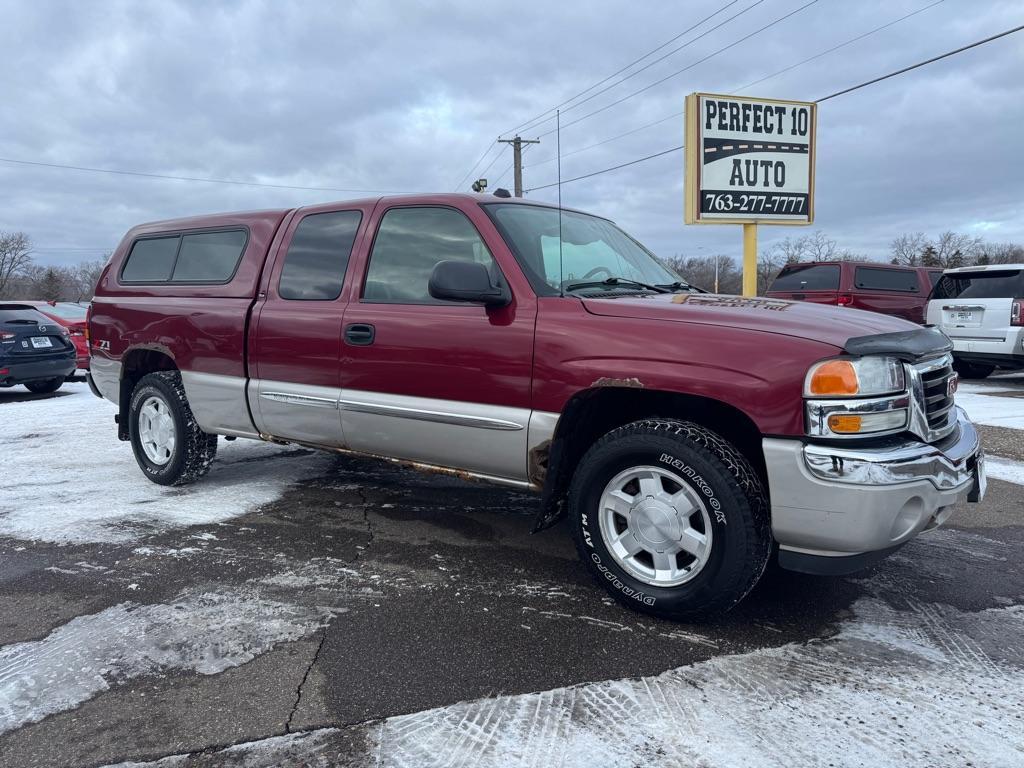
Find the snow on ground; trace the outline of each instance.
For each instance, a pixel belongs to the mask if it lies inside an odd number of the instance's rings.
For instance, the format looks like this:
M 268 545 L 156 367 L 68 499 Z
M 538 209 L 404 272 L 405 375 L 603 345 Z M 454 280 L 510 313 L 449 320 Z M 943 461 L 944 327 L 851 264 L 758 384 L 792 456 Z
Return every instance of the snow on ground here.
M 957 405 L 963 408 L 974 423 L 1017 429 L 1024 429 L 1024 397 L 997 396 L 982 393 L 996 391 L 990 386 L 981 386 L 970 383 L 962 383 L 955 397 Z
M 716 658 L 649 677 L 606 681 L 521 695 L 483 698 L 363 725 L 371 753 L 353 763 L 395 768 L 457 765 L 488 766 L 668 766 L 689 765 L 787 768 L 794 765 L 897 766 L 1024 765 L 1024 608 L 1017 606 L 967 613 L 948 606 L 923 604 L 907 597 L 899 610 L 877 597 L 866 597 L 854 604 L 852 614 L 834 638 Z M 326 729 L 233 746 L 210 757 L 222 766 L 332 765 L 342 742 L 337 729 Z M 149 763 L 126 763 L 118 768 L 145 765 L 167 767 L 191 764 L 181 755 Z
M 22 402 L 3 402 L 6 392 L 0 389 L 0 536 L 59 543 L 132 542 L 142 536 L 170 528 L 221 522 L 276 500 L 288 485 L 314 475 L 325 468 L 329 456 L 252 440 L 220 441 L 218 456 L 209 474 L 194 485 L 167 488 L 147 481 L 136 464 L 130 445 L 117 439 L 113 404 L 93 396 L 84 383 L 65 384 L 66 396 Z
M 995 456 L 986 456 L 985 463 L 986 474 L 989 479 L 996 479 L 1024 485 L 1024 463 Z
M 314 632 L 328 616 L 326 611 L 261 598 L 258 588 L 250 587 L 223 592 L 184 593 L 172 603 L 143 605 L 125 602 L 91 615 L 76 617 L 42 639 L 0 647 L 0 733 L 72 708 L 119 682 L 173 668 L 211 675 L 244 664 L 281 642 L 297 640 Z

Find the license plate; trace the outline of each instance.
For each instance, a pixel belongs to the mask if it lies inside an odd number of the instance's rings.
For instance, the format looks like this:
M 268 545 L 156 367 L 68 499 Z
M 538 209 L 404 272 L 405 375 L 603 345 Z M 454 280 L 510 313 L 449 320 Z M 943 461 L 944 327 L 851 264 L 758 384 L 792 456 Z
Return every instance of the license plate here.
M 984 456 L 979 455 L 976 463 L 974 485 L 971 493 L 968 498 L 969 501 L 978 502 L 983 501 L 987 488 L 987 480 Z
M 32 337 L 31 340 L 32 347 L 37 349 L 44 348 L 49 348 L 53 346 L 51 339 L 48 337 Z
M 967 311 L 955 312 L 955 320 L 958 322 L 973 322 L 973 312 Z

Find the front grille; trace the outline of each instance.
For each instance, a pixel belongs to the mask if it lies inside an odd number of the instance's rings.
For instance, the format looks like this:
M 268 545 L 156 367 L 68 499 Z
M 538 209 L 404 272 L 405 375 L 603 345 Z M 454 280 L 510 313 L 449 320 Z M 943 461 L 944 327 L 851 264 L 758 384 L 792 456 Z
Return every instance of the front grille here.
M 916 365 L 921 384 L 923 408 L 928 430 L 937 438 L 945 436 L 952 428 L 955 423 L 954 398 L 949 392 L 949 380 L 956 375 L 953 370 L 951 355 L 938 360 Z

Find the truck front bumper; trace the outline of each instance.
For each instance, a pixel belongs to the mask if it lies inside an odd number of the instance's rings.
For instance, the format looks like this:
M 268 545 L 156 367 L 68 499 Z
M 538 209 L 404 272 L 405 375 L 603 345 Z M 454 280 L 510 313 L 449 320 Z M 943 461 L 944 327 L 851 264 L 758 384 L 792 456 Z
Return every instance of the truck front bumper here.
M 985 490 L 984 458 L 977 430 L 958 407 L 956 431 L 937 445 L 903 439 L 872 448 L 825 445 L 790 439 L 765 438 L 763 442 L 771 499 L 773 535 L 780 546 L 779 563 L 784 567 L 809 573 L 836 574 L 853 572 L 879 560 L 923 531 L 945 523 L 955 503 L 980 500 Z

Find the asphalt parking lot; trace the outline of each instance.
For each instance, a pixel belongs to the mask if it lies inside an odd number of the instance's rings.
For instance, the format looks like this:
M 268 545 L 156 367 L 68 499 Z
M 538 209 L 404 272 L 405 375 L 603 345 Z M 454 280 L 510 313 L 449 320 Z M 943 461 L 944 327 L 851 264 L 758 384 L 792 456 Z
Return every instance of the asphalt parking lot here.
M 957 510 L 948 527 L 923 536 L 874 569 L 851 577 L 825 579 L 771 571 L 740 608 L 713 623 L 681 625 L 643 617 L 612 602 L 579 565 L 566 526 L 530 536 L 536 498 L 370 461 L 281 446 L 223 441 L 211 475 L 197 485 L 172 490 L 149 484 L 136 469 L 129 447 L 115 440 L 112 407 L 75 382 L 47 399 L 0 389 L 0 766 L 203 765 L 708 765 L 1021 765 L 1024 754 L 1024 374 L 964 385 L 960 401 L 982 426 L 992 469 L 987 499 Z

